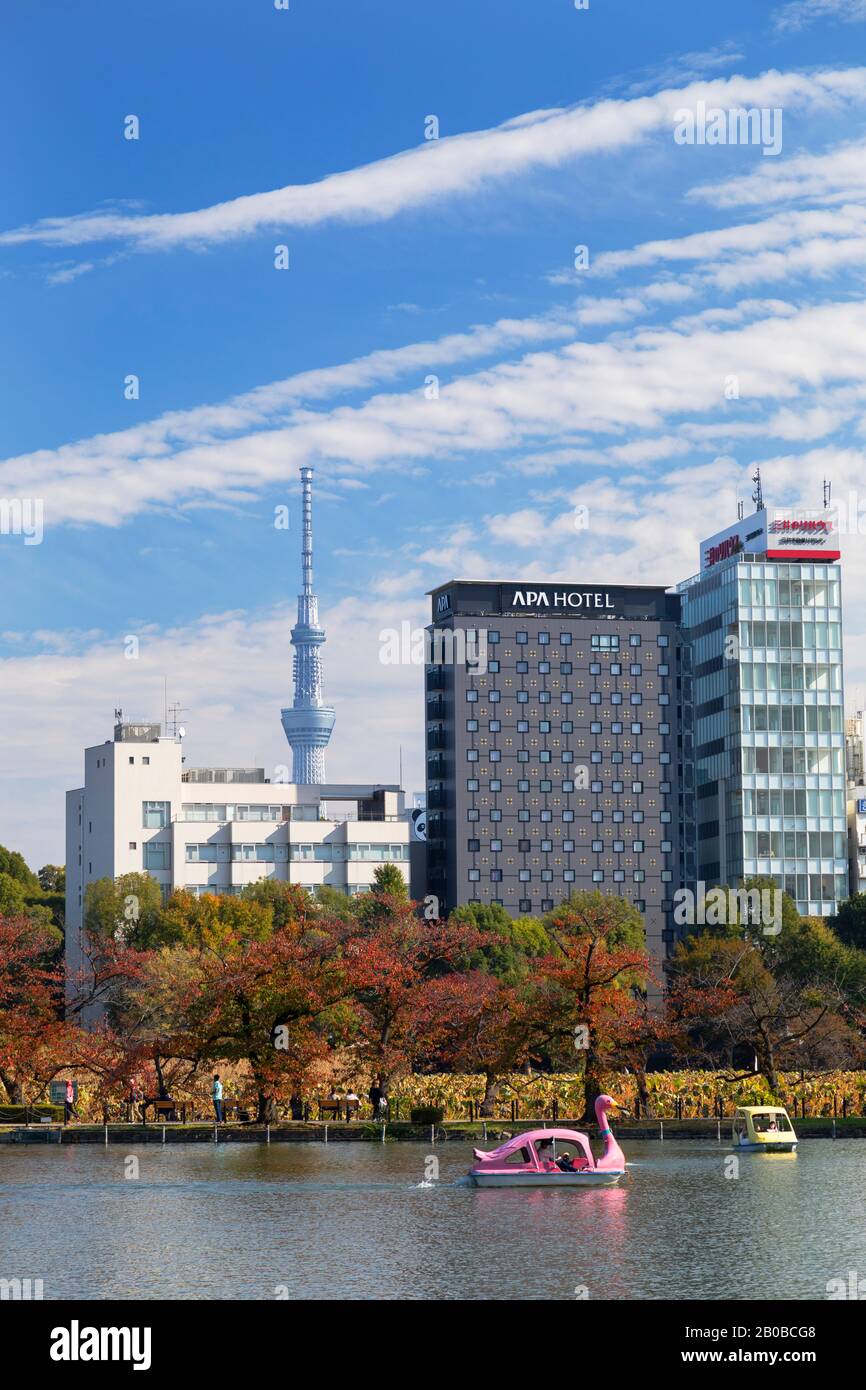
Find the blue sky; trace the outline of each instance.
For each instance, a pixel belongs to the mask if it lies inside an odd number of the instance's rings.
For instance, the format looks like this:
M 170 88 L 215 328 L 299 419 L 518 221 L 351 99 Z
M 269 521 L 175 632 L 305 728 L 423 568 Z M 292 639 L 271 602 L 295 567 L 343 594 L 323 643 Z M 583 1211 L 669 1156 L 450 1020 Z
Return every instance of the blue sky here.
M 401 745 L 409 789 L 422 786 L 420 670 L 381 665 L 382 629 L 426 620 L 425 591 L 454 575 L 630 579 L 671 584 L 695 571 L 698 539 L 732 520 L 758 461 L 772 503 L 818 505 L 825 475 L 841 498 L 863 486 L 866 217 L 866 3 L 856 0 L 705 5 L 594 0 L 581 12 L 568 0 L 442 0 L 434 6 L 293 0 L 285 13 L 266 0 L 152 0 L 147 6 L 8 4 L 0 95 L 7 132 L 0 242 L 3 437 L 0 497 L 44 500 L 43 544 L 0 535 L 0 711 L 15 735 L 5 750 L 0 838 L 39 862 L 62 857 L 62 791 L 80 780 L 82 746 L 108 738 L 115 704 L 134 717 L 159 717 L 164 683 L 185 708 L 190 762 L 284 762 L 279 706 L 290 698 L 289 629 L 298 579 L 297 466 L 316 467 L 316 580 L 328 636 L 326 691 L 339 710 L 328 766 L 332 778 L 395 778 Z M 674 112 L 700 102 L 783 110 L 783 150 L 774 158 L 753 145 L 685 146 L 673 140 Z M 845 537 L 848 703 L 860 702 L 866 678 L 860 534 Z M 290 505 L 289 533 L 273 528 L 274 506 Z M 589 270 L 573 268 L 575 245 L 589 246 Z M 140 377 L 140 399 L 123 398 L 127 374 Z M 122 138 L 127 115 L 140 118 L 140 139 Z M 274 269 L 274 247 L 286 244 L 291 268 Z M 123 656 L 128 634 L 141 641 L 136 662 Z M 439 119 L 439 141 L 423 139 L 429 115 Z M 428 375 L 439 377 L 439 399 L 424 398 Z M 722 383 L 736 375 L 740 398 L 726 399 Z M 589 508 L 589 530 L 575 527 L 576 507 Z

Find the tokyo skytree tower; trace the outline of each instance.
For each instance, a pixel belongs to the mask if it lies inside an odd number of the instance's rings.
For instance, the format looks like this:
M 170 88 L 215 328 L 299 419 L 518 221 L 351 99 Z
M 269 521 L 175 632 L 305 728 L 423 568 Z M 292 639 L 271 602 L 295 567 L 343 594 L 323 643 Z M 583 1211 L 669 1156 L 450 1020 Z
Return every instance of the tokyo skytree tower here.
M 298 599 L 298 618 L 290 634 L 294 649 L 294 699 L 292 707 L 281 710 L 282 725 L 293 752 L 293 783 L 319 785 L 325 782 L 325 751 L 331 736 L 336 716 L 334 708 L 324 705 L 322 694 L 322 668 L 319 648 L 327 639 L 318 619 L 318 600 L 313 591 L 312 558 L 312 467 L 303 467 L 300 471 L 302 482 L 303 543 L 302 552 L 303 584 Z

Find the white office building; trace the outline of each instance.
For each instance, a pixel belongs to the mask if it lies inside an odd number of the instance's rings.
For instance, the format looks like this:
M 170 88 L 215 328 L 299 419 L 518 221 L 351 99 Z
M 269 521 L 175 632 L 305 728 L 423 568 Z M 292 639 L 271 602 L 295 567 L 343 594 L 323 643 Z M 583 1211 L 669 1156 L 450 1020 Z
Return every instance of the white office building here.
M 861 710 L 845 719 L 846 772 L 849 787 L 862 787 L 866 782 L 866 731 L 866 720 Z
M 862 784 L 849 788 L 848 815 L 849 887 L 851 895 L 866 892 L 866 786 Z
M 118 723 L 112 740 L 85 750 L 85 785 L 66 794 L 66 935 L 67 969 L 74 972 L 81 964 L 80 936 L 87 885 L 97 879 L 144 871 L 160 884 L 165 900 L 177 888 L 196 894 L 235 894 L 262 878 L 274 877 L 313 890 L 325 884 L 351 895 L 370 890 L 376 867 L 386 861 L 398 864 L 408 884 L 410 825 L 404 806 L 404 794 L 398 786 L 271 783 L 261 768 L 186 768 L 181 737 L 163 735 L 159 724 Z

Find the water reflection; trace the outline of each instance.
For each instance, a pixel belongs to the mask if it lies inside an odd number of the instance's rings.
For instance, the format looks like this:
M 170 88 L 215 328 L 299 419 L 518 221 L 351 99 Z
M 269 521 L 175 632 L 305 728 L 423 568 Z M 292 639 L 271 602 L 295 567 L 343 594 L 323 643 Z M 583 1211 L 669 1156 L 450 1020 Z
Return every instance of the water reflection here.
M 478 1189 L 465 1182 L 472 1146 L 451 1143 L 436 1147 L 441 1180 L 424 1183 L 429 1146 L 407 1144 L 150 1146 L 128 1151 L 138 1159 L 139 1178 L 125 1178 L 126 1151 L 113 1147 L 0 1147 L 0 1276 L 42 1277 L 47 1298 L 272 1298 L 280 1285 L 299 1298 L 575 1298 L 584 1287 L 590 1298 L 821 1299 L 830 1280 L 866 1266 L 866 1232 L 852 1220 L 851 1193 L 861 1191 L 866 1177 L 866 1145 L 853 1141 L 808 1140 L 797 1154 L 736 1154 L 725 1144 L 630 1144 L 628 1178 L 616 1187 L 540 1189 Z

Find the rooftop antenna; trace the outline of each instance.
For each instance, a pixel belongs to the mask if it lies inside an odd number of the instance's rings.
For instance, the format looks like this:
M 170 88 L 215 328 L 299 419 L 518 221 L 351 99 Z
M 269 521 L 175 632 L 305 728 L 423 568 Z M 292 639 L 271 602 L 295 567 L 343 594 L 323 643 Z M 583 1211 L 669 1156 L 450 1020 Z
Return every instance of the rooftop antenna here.
M 823 484 L 823 504 L 826 510 L 830 504 L 832 485 L 832 481 L 824 479 Z
M 738 520 L 742 521 L 744 518 L 744 504 L 742 500 L 738 500 L 737 505 L 737 512 Z
M 114 717 L 116 722 L 122 722 L 123 718 L 122 708 L 115 708 L 114 713 Z
M 757 467 L 751 479 L 755 485 L 755 490 L 752 495 L 752 500 L 756 507 L 756 511 L 760 511 L 764 510 L 764 505 L 760 469 L 761 468 Z
M 180 723 L 180 714 L 184 709 L 179 702 L 175 701 L 172 705 L 167 707 L 166 716 L 165 733 L 170 737 L 183 737 L 185 732 Z

